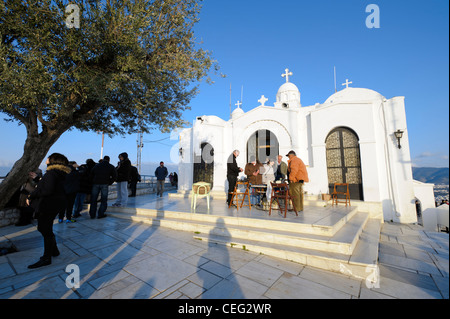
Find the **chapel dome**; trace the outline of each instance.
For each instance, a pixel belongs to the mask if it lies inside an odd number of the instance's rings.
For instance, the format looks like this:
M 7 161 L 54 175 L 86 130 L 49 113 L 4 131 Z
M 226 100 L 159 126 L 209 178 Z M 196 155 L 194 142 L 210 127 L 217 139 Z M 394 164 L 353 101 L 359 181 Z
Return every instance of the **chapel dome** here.
M 299 107 L 301 106 L 300 99 L 301 95 L 299 90 L 297 86 L 290 82 L 289 82 L 282 84 L 278 91 L 276 97 L 276 102 L 280 105 L 285 108 L 292 108 Z
M 206 117 L 206 121 L 208 124 L 223 125 L 224 125 L 226 121 L 217 116 L 211 115 L 207 116 Z
M 245 113 L 239 106 L 238 108 L 237 108 L 232 112 L 231 117 L 232 119 L 236 119 L 241 116 Z
M 330 103 L 349 102 L 371 101 L 375 100 L 384 99 L 384 97 L 379 93 L 373 90 L 364 88 L 357 88 L 349 87 L 333 94 L 326 100 L 324 104 Z
M 204 115 L 203 116 L 197 117 L 197 123 L 201 125 L 203 124 L 218 125 L 223 125 L 227 122 L 217 116 L 211 115 L 208 116 Z
M 288 83 L 284 83 L 279 89 L 277 95 L 283 92 L 287 92 L 292 91 L 299 92 L 299 91 L 298 87 L 294 84 L 290 82 L 286 82 Z

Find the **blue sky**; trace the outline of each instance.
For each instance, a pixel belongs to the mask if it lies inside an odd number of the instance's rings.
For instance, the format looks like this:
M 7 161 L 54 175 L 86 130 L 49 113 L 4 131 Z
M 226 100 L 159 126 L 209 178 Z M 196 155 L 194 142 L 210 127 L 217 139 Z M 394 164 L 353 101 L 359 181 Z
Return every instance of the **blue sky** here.
M 205 0 L 199 22 L 195 28 L 197 38 L 203 48 L 212 51 L 226 78 L 211 74 L 214 84 L 200 83 L 200 94 L 190 102 L 191 110 L 184 112 L 184 119 L 191 123 L 197 115 L 215 115 L 225 119 L 229 118 L 230 82 L 232 86 L 232 109 L 241 96 L 241 90 L 243 85 L 243 110 L 247 111 L 258 106 L 258 99 L 264 94 L 269 100 L 265 105 L 273 105 L 278 88 L 286 81 L 280 76 L 287 67 L 295 74 L 289 79 L 300 89 L 302 105 L 306 106 L 324 102 L 334 91 L 333 66 L 337 73 L 337 89 L 341 90 L 346 79 L 353 82 L 352 86 L 372 89 L 387 97 L 404 96 L 412 160 L 415 166 L 448 167 L 449 143 L 449 2 L 444 0 L 414 1 L 394 0 L 371 1 L 351 0 L 340 1 L 330 0 L 305 1 L 295 0 L 226 0 Z M 96 160 L 100 157 L 101 135 L 94 133 L 81 133 L 77 131 L 71 131 L 64 134 L 49 152 L 62 152 L 71 159 L 83 163 L 88 157 Z M 9 166 L 22 155 L 25 138 L 25 128 L 13 123 L 0 121 L 0 166 Z M 177 136 L 155 132 L 144 135 L 145 145 L 142 152 L 142 162 L 173 162 L 170 153 L 177 151 Z M 128 152 L 132 162 L 136 162 L 137 154 L 136 134 L 125 137 L 105 138 L 104 153 L 114 160 L 120 152 Z M 380 28 L 366 28 L 366 6 L 370 4 L 377 4 L 380 10 Z M 163 139 L 168 139 L 158 142 L 150 142 Z

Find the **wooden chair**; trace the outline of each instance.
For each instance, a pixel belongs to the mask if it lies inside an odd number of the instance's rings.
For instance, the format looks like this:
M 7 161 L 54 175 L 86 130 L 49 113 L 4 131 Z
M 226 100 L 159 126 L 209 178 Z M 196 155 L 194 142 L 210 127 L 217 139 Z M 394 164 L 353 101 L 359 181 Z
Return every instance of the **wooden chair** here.
M 210 183 L 202 182 L 198 182 L 194 184 L 193 183 L 192 192 L 191 205 L 191 209 L 196 209 L 197 196 L 198 197 L 207 197 L 207 207 L 209 212 L 210 206 L 210 195 L 211 185 Z
M 250 195 L 249 188 L 249 182 L 244 182 L 238 181 L 235 186 L 234 191 L 229 193 L 233 195 L 232 196 L 228 207 L 230 208 L 232 204 L 236 205 L 237 210 L 238 210 L 244 206 L 245 197 L 246 198 L 247 196 L 248 204 L 249 205 L 245 205 L 246 207 L 247 206 L 251 209 Z M 241 185 L 245 187 L 245 191 L 244 192 L 240 192 L 238 191 Z M 240 198 L 239 198 L 242 194 L 242 200 L 240 206 L 239 204 Z
M 351 206 L 350 201 L 349 184 L 347 183 L 335 183 L 334 185 L 334 189 L 332 195 L 332 206 L 336 205 L 337 207 L 338 203 L 345 203 L 346 205 Z
M 269 212 L 269 216 L 271 215 L 272 205 L 273 201 L 275 200 L 278 204 L 280 212 L 282 212 L 283 207 L 284 209 L 284 218 L 286 218 L 289 202 L 290 200 L 292 203 L 293 209 L 295 212 L 297 217 L 299 215 L 298 214 L 292 197 L 289 192 L 289 188 L 287 183 L 271 183 L 272 190 L 271 194 L 271 198 Z M 280 204 L 280 199 L 283 200 L 283 204 Z

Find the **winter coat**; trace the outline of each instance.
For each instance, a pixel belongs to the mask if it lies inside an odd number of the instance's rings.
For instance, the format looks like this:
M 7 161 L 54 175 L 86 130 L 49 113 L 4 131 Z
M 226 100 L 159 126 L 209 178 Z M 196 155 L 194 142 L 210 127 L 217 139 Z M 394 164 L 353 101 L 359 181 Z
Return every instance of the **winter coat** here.
M 255 185 L 261 185 L 262 183 L 262 175 L 260 174 L 256 174 L 258 175 L 254 176 L 253 173 L 259 170 L 262 166 L 262 164 L 258 163 L 256 163 L 256 165 L 251 164 L 253 163 L 247 163 L 245 167 L 244 174 L 247 175 L 247 178 L 250 184 Z
M 37 172 L 38 176 L 34 178 L 30 177 L 28 178 L 26 183 L 21 187 L 19 200 L 18 207 L 28 207 L 28 205 L 26 201 L 30 194 L 35 190 L 37 185 L 39 181 L 42 177 L 42 172 Z
M 168 174 L 168 172 L 167 168 L 163 166 L 164 167 L 159 166 L 155 171 L 155 175 L 158 181 L 159 180 L 165 180 Z
M 130 178 L 131 170 L 131 163 L 126 153 L 121 153 L 123 154 L 120 154 L 124 159 L 120 161 L 117 167 L 116 166 L 117 174 L 117 182 L 128 182 Z
M 69 165 L 70 172 L 66 177 L 64 185 L 66 195 L 67 194 L 73 194 L 78 192 L 80 187 L 80 173 L 74 167 L 70 166 Z
M 236 179 L 240 172 L 240 168 L 238 167 L 235 155 L 234 154 L 234 153 L 230 155 L 230 156 L 227 163 L 227 177 L 236 177 Z
M 103 161 L 99 163 L 92 169 L 90 174 L 91 178 L 93 184 L 108 185 L 110 185 L 114 183 L 117 179 L 117 173 L 115 167 L 112 165 L 107 161 Z
M 141 181 L 141 177 L 138 171 L 137 167 L 133 166 L 131 166 L 130 181 L 132 183 L 136 183 Z
M 287 165 L 286 163 L 282 161 L 279 165 L 277 162 L 277 167 L 275 173 L 276 177 L 275 175 L 276 180 L 285 179 L 287 174 Z
M 92 182 L 90 174 L 93 168 L 96 165 L 93 161 L 92 163 L 86 164 L 81 165 L 78 170 L 80 174 L 80 180 L 79 193 L 90 194 L 91 194 L 92 188 Z
M 288 161 L 288 165 L 289 181 L 293 182 L 297 182 L 301 181 L 305 182 L 309 182 L 309 180 L 307 170 L 305 165 L 301 159 L 296 156 L 294 156 Z
M 66 195 L 64 189 L 64 184 L 67 174 L 70 173 L 70 168 L 67 166 L 56 164 L 58 165 L 49 165 L 45 174 L 39 182 L 35 190 L 30 195 L 30 199 L 34 207 L 39 215 L 57 216 L 55 215 L 66 208 Z

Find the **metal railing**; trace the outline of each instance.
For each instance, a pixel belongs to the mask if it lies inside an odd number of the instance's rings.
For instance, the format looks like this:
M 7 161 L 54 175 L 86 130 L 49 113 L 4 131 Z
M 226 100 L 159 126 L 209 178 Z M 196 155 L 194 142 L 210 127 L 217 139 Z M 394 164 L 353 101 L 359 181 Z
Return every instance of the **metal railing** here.
M 145 188 L 156 189 L 157 179 L 155 176 L 149 175 L 141 175 L 141 180 L 137 185 L 138 188 Z M 169 178 L 166 178 L 165 180 L 165 184 L 169 184 L 170 186 L 170 182 Z M 0 176 L 0 183 L 7 177 L 5 176 Z M 116 183 L 112 184 L 115 185 Z
M 152 192 L 156 192 L 157 183 L 157 179 L 155 176 L 149 175 L 141 175 L 141 181 L 137 183 L 137 189 L 138 193 L 146 193 L 150 191 L 150 193 Z M 117 189 L 116 188 L 116 183 L 113 184 L 109 186 L 109 196 L 115 194 L 116 194 Z M 166 190 L 173 189 L 172 185 L 171 187 L 170 179 L 166 177 L 165 182 L 165 188 Z
M 155 176 L 149 175 L 141 175 L 141 180 L 142 181 L 138 182 L 138 187 L 143 188 L 156 188 L 157 179 Z M 165 179 L 165 184 L 170 183 L 169 177 Z

